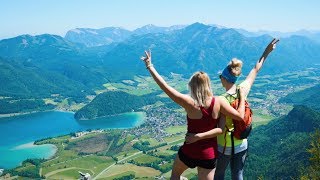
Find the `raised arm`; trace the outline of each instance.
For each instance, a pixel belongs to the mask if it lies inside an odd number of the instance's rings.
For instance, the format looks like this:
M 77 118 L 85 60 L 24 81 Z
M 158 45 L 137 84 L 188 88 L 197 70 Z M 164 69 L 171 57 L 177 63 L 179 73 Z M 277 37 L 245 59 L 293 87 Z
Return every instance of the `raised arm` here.
M 266 59 L 269 54 L 275 49 L 276 45 L 276 43 L 280 40 L 274 38 L 268 45 L 265 49 L 265 50 L 262 55 L 257 62 L 255 66 L 250 72 L 246 79 L 249 82 L 250 86 L 250 88 L 253 84 L 258 73 L 262 67 L 262 66 Z
M 156 70 L 151 62 L 151 52 L 149 51 L 150 52 L 145 51 L 145 57 L 141 57 L 141 58 L 145 63 L 146 67 L 149 71 L 151 75 L 160 88 L 175 102 L 186 109 L 194 104 L 192 98 L 187 95 L 181 93 L 176 90 L 167 84 L 166 82 L 159 74 Z

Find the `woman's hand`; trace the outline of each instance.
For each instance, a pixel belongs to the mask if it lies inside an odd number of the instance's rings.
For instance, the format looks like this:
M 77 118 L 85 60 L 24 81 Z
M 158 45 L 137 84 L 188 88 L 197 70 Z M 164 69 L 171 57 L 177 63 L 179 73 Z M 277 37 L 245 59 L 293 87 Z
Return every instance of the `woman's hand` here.
M 195 142 L 201 139 L 198 134 L 192 133 L 187 133 L 185 137 L 185 142 L 186 144 L 190 144 Z
M 141 61 L 142 59 L 145 63 L 147 69 L 152 66 L 151 59 L 151 51 L 149 50 L 150 51 L 145 51 L 145 56 L 146 54 L 145 58 L 144 56 L 141 57 Z
M 276 47 L 276 43 L 280 42 L 279 41 L 279 39 L 274 38 L 268 45 L 265 49 L 265 50 L 262 57 L 263 57 L 265 58 L 261 58 L 259 62 L 262 60 L 266 59 L 266 58 L 270 52 L 271 53 Z

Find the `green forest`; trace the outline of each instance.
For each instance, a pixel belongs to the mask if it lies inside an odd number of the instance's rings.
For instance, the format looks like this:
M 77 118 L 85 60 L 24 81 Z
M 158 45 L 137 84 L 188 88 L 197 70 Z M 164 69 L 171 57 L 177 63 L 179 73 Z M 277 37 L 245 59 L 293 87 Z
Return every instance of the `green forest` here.
M 52 104 L 45 104 L 45 102 L 41 99 L 24 99 L 16 100 L 9 98 L 5 98 L 7 99 L 0 99 L 0 114 L 20 113 L 26 112 L 39 111 L 51 110 L 55 108 L 54 107 Z
M 287 96 L 280 99 L 279 103 L 286 103 L 304 105 L 314 109 L 315 110 L 320 111 L 320 95 L 319 97 L 320 89 L 320 84 L 319 84 L 315 86 L 298 92 L 287 95 Z
M 295 106 L 291 112 L 286 116 L 273 120 L 266 125 L 254 128 L 252 133 L 248 139 L 249 145 L 248 157 L 245 169 L 245 175 L 247 178 L 262 177 L 273 179 L 277 179 L 278 177 L 282 177 L 285 179 L 289 179 L 299 177 L 302 169 L 310 164 L 309 159 L 311 154 L 306 151 L 311 145 L 311 133 L 314 133 L 316 129 L 320 129 L 320 113 L 304 106 Z
M 141 96 L 132 95 L 122 91 L 110 91 L 100 94 L 92 101 L 87 105 L 75 113 L 75 119 L 92 119 L 100 117 L 114 115 L 129 112 L 136 111 L 142 108 L 143 106 L 153 104 L 157 101 L 161 99 L 156 93 L 149 94 Z

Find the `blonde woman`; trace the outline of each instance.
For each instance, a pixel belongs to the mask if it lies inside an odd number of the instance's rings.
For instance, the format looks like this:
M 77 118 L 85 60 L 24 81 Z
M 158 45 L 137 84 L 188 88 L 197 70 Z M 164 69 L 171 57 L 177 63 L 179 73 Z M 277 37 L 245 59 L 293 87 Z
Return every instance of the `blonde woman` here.
M 225 175 L 225 171 L 230 162 L 230 164 L 232 179 L 235 180 L 243 180 L 243 171 L 246 157 L 247 153 L 248 143 L 247 139 L 238 139 L 234 136 L 234 146 L 232 149 L 232 143 L 231 132 L 234 127 L 232 120 L 233 118 L 228 115 L 224 115 L 220 117 L 227 122 L 223 128 L 223 133 L 217 137 L 218 145 L 219 157 L 217 161 L 217 166 L 214 178 L 216 180 L 223 180 Z M 244 81 L 237 86 L 236 83 L 240 74 L 242 73 L 242 61 L 235 58 L 231 60 L 227 66 L 222 72 L 220 76 L 221 82 L 223 87 L 225 88 L 226 92 L 222 97 L 226 103 L 230 103 L 234 100 L 239 96 L 236 91 L 237 87 L 241 87 L 243 92 L 242 97 L 246 99 L 258 73 L 260 70 L 267 57 L 275 48 L 276 44 L 279 40 L 273 39 L 268 45 L 260 58 L 257 62 L 255 66 L 250 72 Z M 203 138 L 200 139 L 210 138 L 213 136 L 217 136 L 212 132 L 208 131 L 208 132 L 197 134 L 187 134 L 186 140 L 192 142 L 200 138 L 195 138 L 195 136 L 199 136 Z
M 240 90 L 240 104 L 238 111 L 234 109 L 225 101 L 214 97 L 211 89 L 210 80 L 207 74 L 203 72 L 196 72 L 190 79 L 188 84 L 190 92 L 190 95 L 182 94 L 167 84 L 164 79 L 160 76 L 151 62 L 151 52 L 145 51 L 145 57 L 140 57 L 145 63 L 147 69 L 155 81 L 159 86 L 172 100 L 185 109 L 187 116 L 187 133 L 202 133 L 210 130 L 212 137 L 207 139 L 198 140 L 194 143 L 188 144 L 185 142 L 181 147 L 174 161 L 171 177 L 172 180 L 180 179 L 181 174 L 187 169 L 197 167 L 198 175 L 198 179 L 213 179 L 216 164 L 217 152 L 217 141 L 216 136 L 224 131 L 222 128 L 217 128 L 217 124 L 221 123 L 220 127 L 224 127 L 224 121 L 218 122 L 220 116 L 220 112 L 238 120 L 243 120 L 244 116 L 244 100 L 242 97 L 242 90 Z

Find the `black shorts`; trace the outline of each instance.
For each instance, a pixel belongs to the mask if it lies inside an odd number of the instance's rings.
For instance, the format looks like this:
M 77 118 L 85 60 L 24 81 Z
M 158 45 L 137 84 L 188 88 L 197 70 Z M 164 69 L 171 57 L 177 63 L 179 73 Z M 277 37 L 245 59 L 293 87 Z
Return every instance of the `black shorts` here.
M 214 169 L 216 166 L 216 162 L 217 158 L 215 158 L 207 160 L 199 160 L 190 158 L 182 152 L 181 147 L 178 152 L 179 158 L 184 164 L 190 168 L 201 167 L 201 168 L 210 169 Z

